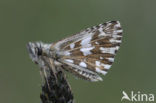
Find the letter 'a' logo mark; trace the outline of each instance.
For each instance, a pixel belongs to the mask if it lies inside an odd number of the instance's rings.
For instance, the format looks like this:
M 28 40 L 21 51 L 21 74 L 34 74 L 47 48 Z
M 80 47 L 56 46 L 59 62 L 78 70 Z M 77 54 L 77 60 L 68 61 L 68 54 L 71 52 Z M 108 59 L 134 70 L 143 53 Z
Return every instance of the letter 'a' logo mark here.
M 123 96 L 121 99 L 121 101 L 124 99 L 131 101 L 131 100 L 125 91 L 122 92 Z

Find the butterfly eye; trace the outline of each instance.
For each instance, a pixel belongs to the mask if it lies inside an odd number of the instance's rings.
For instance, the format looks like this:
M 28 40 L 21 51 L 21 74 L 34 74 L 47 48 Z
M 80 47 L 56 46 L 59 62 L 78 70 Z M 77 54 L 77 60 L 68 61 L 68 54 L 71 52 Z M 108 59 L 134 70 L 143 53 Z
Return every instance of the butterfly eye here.
M 37 47 L 36 46 L 35 50 L 38 56 L 42 55 L 42 49 Z

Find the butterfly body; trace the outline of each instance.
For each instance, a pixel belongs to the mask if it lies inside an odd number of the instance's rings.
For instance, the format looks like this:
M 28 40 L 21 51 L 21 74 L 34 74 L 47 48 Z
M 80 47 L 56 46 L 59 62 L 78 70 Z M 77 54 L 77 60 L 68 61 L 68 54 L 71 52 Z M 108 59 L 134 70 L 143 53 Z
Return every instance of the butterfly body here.
M 41 56 L 42 57 L 46 57 L 47 59 L 51 59 L 52 62 L 47 65 L 53 65 L 51 69 L 55 69 L 55 66 L 60 66 L 61 68 L 70 72 L 77 76 L 90 81 L 100 81 L 103 79 L 97 74 L 99 73 L 104 75 L 107 74 L 107 73 L 111 66 L 114 61 L 114 58 L 120 46 L 122 37 L 122 30 L 119 21 L 112 21 L 89 28 L 88 28 L 72 36 L 66 38 L 55 43 L 49 44 L 45 44 L 41 42 L 31 43 L 31 42 L 27 45 L 29 52 L 30 56 L 34 62 L 39 62 Z M 42 68 L 44 66 L 40 65 L 41 69 Z M 39 63 L 37 64 L 41 64 L 43 63 Z M 44 62 L 44 60 L 41 61 Z

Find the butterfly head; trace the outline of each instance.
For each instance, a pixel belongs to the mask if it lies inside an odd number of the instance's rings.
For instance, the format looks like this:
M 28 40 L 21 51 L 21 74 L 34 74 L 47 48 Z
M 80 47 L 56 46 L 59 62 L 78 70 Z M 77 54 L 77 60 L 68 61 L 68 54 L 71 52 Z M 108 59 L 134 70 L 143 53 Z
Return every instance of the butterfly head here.
M 45 53 L 49 50 L 46 50 L 50 48 L 50 45 L 49 44 L 45 44 L 41 42 L 36 42 L 32 43 L 34 42 L 29 42 L 27 45 L 27 47 L 30 57 L 31 58 L 33 62 L 37 63 L 39 58 L 44 55 L 48 53 Z

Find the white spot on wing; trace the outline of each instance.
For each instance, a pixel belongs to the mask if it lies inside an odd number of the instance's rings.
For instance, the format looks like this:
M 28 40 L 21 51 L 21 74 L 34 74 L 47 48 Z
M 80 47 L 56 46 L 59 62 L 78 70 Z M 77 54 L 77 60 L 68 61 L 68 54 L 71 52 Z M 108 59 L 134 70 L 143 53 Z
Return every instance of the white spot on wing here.
M 114 58 L 107 58 L 110 62 L 114 62 Z
M 89 51 L 95 48 L 96 47 L 91 47 L 87 48 L 81 48 L 80 50 L 83 54 L 85 56 L 91 54 L 91 51 Z
M 117 27 L 121 27 L 120 22 L 118 20 L 117 23 L 115 26 Z
M 111 36 L 115 38 L 122 37 L 121 35 L 116 35 L 119 33 L 116 31 L 113 32 L 115 33 Z
M 64 54 L 64 55 L 69 56 L 70 54 L 70 52 L 69 51 L 65 51 Z
M 92 36 L 90 36 L 88 37 L 83 39 L 80 44 L 83 46 L 84 46 L 90 43 L 90 42 L 92 38 Z
M 80 64 L 79 65 L 83 67 L 87 67 L 86 63 L 84 62 L 80 62 Z
M 100 34 L 97 36 L 101 37 L 99 36 L 105 36 L 106 35 L 104 31 L 103 32 L 103 28 L 99 28 L 99 30 Z
M 123 32 L 123 30 L 117 30 L 118 34 L 119 33 Z
M 121 43 L 121 40 L 110 39 L 109 41 L 112 43 L 115 43 L 113 42 L 117 43 Z
M 73 42 L 71 45 L 70 43 L 70 47 L 72 50 L 75 46 L 75 44 Z
M 115 27 L 120 27 L 120 24 L 116 24 Z
M 116 46 L 117 51 L 119 48 L 119 46 Z
M 111 65 L 107 64 L 100 64 L 106 69 L 110 69 Z
M 101 74 L 106 75 L 107 73 L 107 72 L 100 69 L 96 67 L 96 72 L 101 73 Z
M 80 74 L 82 74 L 82 71 L 79 71 Z
M 113 47 L 112 48 L 108 48 L 100 47 L 100 51 L 101 49 L 102 53 L 106 53 L 115 54 L 115 50 L 117 50 L 117 48 Z
M 72 63 L 75 62 L 73 60 L 69 59 L 65 59 L 65 61 Z
M 94 43 L 98 45 L 100 43 L 96 42 Z
M 95 61 L 96 66 L 100 66 L 100 61 Z
M 104 59 L 104 58 L 100 56 L 100 59 Z
M 85 47 L 85 48 L 93 46 L 91 44 L 87 44 L 82 46 L 83 47 Z

